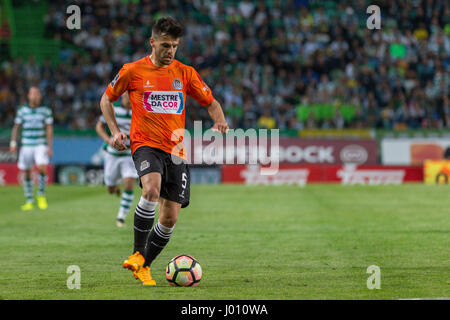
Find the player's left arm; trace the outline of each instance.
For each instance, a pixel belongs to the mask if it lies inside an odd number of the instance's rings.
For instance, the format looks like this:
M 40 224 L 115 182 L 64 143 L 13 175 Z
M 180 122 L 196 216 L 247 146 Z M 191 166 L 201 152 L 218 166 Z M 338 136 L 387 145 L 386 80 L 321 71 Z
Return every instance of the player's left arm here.
M 47 152 L 49 157 L 53 157 L 53 124 L 46 124 L 46 133 L 48 148 Z
M 219 102 L 214 98 L 210 89 L 205 83 L 200 76 L 193 67 L 188 68 L 189 78 L 187 94 L 189 95 L 199 102 L 202 106 L 206 107 L 210 116 L 215 123 L 211 129 L 214 131 L 218 131 L 224 134 L 229 130 L 228 125 L 225 118 L 222 108 Z
M 95 128 L 98 135 L 109 145 L 113 146 L 113 144 L 112 137 L 109 136 L 105 128 L 105 124 L 103 121 L 99 120 L 98 120 Z
M 47 113 L 45 120 L 46 129 L 47 145 L 47 153 L 49 158 L 53 157 L 53 120 L 52 111 L 49 107 L 46 111 Z
M 223 134 L 227 132 L 229 128 L 224 115 L 222 108 L 220 104 L 217 100 L 214 99 L 209 105 L 206 105 L 206 107 L 210 116 L 215 123 L 213 127 L 212 128 L 213 132 L 215 130 L 219 131 Z

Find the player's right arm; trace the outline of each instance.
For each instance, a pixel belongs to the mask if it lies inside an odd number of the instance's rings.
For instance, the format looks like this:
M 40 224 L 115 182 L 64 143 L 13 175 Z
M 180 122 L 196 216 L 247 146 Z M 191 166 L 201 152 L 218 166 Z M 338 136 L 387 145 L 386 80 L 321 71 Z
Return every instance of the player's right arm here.
M 17 151 L 17 141 L 19 133 L 21 126 L 21 124 L 17 123 L 15 123 L 12 129 L 11 137 L 10 142 L 10 152 L 12 153 L 16 153 Z
M 12 129 L 11 137 L 10 142 L 10 152 L 12 153 L 16 153 L 17 151 L 17 142 L 20 130 L 21 127 L 23 122 L 22 107 L 18 109 L 16 116 L 14 120 L 14 125 Z
M 100 105 L 103 116 L 110 130 L 112 138 L 112 146 L 117 150 L 121 151 L 127 149 L 125 142 L 127 139 L 127 134 L 120 131 L 116 119 L 113 104 L 123 93 L 129 89 L 130 79 L 130 69 L 129 65 L 125 64 L 113 80 L 108 86 L 100 101 Z
M 120 131 L 116 120 L 115 115 L 113 104 L 114 101 L 105 93 L 104 93 L 100 102 L 100 105 L 103 115 L 112 135 L 112 146 L 119 151 L 128 149 L 127 148 L 124 142 L 128 139 L 126 133 Z

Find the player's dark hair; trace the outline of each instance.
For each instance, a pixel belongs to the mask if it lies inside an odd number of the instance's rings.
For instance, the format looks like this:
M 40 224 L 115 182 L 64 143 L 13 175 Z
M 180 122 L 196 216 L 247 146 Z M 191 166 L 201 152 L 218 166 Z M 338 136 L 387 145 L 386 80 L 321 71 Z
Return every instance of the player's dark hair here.
M 184 26 L 179 22 L 173 18 L 168 16 L 166 17 L 162 17 L 158 19 L 152 29 L 152 37 L 157 37 L 163 35 L 168 35 L 174 38 L 179 38 L 183 36 L 184 34 Z
M 41 92 L 41 90 L 38 84 L 31 84 L 26 87 L 27 88 L 26 92 L 29 93 L 32 88 L 36 88 L 37 89 Z

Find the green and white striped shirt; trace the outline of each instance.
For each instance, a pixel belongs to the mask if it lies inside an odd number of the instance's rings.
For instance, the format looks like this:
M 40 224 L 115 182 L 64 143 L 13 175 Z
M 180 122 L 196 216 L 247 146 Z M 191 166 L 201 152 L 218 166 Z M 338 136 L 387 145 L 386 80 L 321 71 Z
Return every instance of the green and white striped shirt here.
M 21 140 L 22 146 L 32 146 L 45 145 L 47 144 L 46 131 L 46 124 L 53 124 L 53 119 L 52 112 L 50 108 L 46 106 L 41 106 L 33 108 L 25 105 L 19 107 L 14 123 L 22 125 L 22 138 Z
M 130 142 L 130 137 L 131 115 L 131 110 L 132 109 L 128 110 L 118 105 L 114 105 L 115 116 L 120 131 L 127 134 L 126 146 L 129 147 L 125 150 L 119 151 L 114 148 L 105 142 L 104 149 L 109 153 L 113 155 L 118 156 L 131 155 Z M 100 121 L 106 124 L 106 121 L 103 116 L 100 117 Z

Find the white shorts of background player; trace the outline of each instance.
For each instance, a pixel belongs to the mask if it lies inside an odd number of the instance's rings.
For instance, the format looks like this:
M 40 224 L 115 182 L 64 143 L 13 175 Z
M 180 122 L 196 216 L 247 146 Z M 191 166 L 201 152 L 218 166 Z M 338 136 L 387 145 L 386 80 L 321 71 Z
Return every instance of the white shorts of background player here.
M 134 163 L 131 156 L 114 156 L 109 153 L 105 152 L 104 165 L 104 179 L 106 186 L 113 186 L 118 185 L 122 178 L 133 178 L 137 179 L 138 175 L 135 168 Z
M 22 146 L 19 153 L 18 166 L 19 170 L 25 170 L 32 169 L 33 164 L 40 165 L 47 165 L 49 162 L 48 151 L 48 147 L 45 145 L 40 145 L 36 146 Z

